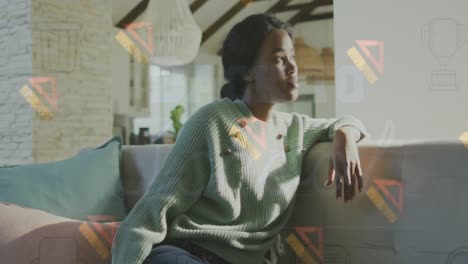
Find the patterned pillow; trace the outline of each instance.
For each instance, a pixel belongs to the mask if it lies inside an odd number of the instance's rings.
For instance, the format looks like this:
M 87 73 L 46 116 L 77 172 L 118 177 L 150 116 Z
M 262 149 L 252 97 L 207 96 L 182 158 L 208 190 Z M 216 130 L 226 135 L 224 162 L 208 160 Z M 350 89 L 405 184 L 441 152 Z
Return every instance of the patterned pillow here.
M 120 137 L 116 137 L 96 149 L 80 153 L 69 159 L 50 163 L 0 167 L 0 202 L 12 203 L 45 211 L 52 214 L 77 220 L 88 220 L 88 215 L 106 215 L 114 217 L 117 221 L 121 221 L 125 216 L 125 211 L 122 185 L 120 177 L 120 163 L 121 141 Z
M 78 221 L 53 215 L 39 210 L 22 207 L 12 204 L 0 203 L 0 263 L 31 264 L 47 263 L 48 264 L 61 264 L 65 263 L 76 264 L 84 263 L 103 264 L 111 264 L 111 250 L 113 238 L 120 223 L 116 222 L 99 223 L 94 221 L 101 220 L 113 220 L 106 216 L 90 216 L 90 220 L 94 222 Z

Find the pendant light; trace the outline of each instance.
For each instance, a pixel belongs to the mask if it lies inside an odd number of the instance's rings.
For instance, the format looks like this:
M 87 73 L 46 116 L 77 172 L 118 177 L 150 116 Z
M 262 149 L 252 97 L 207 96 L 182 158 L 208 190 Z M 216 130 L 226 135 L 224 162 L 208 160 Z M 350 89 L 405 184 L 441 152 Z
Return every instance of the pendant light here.
M 201 43 L 202 32 L 199 26 L 197 25 L 189 7 L 188 1 L 184 0 L 151 0 L 145 13 L 145 21 L 150 22 L 152 26 L 153 48 L 153 53 L 151 59 L 151 63 L 162 66 L 178 66 L 187 64 L 193 61 L 197 54 Z

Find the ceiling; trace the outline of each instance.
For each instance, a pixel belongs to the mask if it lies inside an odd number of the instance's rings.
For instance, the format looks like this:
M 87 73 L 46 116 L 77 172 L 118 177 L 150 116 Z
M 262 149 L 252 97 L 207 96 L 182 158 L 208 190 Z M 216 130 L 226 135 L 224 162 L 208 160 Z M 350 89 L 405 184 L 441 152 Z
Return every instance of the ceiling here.
M 276 4 L 280 0 L 254 0 L 236 13 L 211 34 L 201 45 L 201 50 L 210 53 L 216 53 L 219 49 L 224 38 L 229 30 L 235 23 L 252 14 L 259 13 L 263 13 Z M 199 9 L 195 10 L 194 15 L 195 20 L 204 32 L 240 1 L 238 0 L 207 0 Z M 120 20 L 126 16 L 131 10 L 139 4 L 143 0 L 112 0 L 112 21 L 114 25 L 118 24 Z M 289 21 L 294 16 L 300 12 L 297 10 L 275 13 L 276 16 L 285 21 Z M 333 12 L 333 5 L 326 5 L 315 9 L 310 13 L 314 15 Z M 315 0 L 291 0 L 288 5 L 303 4 L 312 2 Z M 189 5 L 197 0 L 186 0 Z M 171 0 L 156 0 L 159 1 L 173 1 Z M 302 22 L 305 23 L 314 23 L 312 22 Z

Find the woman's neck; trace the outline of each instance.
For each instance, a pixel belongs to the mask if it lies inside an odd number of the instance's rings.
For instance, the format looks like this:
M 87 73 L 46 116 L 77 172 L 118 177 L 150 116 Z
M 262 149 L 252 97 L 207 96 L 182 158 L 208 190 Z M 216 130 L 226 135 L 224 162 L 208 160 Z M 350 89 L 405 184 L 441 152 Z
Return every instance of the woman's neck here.
M 273 106 L 274 104 L 270 102 L 266 102 L 266 100 L 259 99 L 253 96 L 252 95 L 249 91 L 251 89 L 246 89 L 245 93 L 241 100 L 242 101 L 243 101 L 250 110 L 254 116 L 256 118 L 262 121 L 267 122 L 271 120 L 271 118 L 273 110 Z

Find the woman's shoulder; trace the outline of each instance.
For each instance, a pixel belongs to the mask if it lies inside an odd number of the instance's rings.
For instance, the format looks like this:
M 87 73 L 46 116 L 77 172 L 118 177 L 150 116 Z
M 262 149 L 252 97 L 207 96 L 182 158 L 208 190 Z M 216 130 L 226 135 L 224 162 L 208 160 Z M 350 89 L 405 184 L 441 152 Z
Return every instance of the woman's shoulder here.
M 192 126 L 201 127 L 206 127 L 211 126 L 217 124 L 223 123 L 229 119 L 230 119 L 233 113 L 232 102 L 230 99 L 224 98 L 222 99 L 216 99 L 209 103 L 201 107 L 192 114 L 188 119 L 186 123 L 188 123 Z
M 221 98 L 223 99 L 217 98 L 219 99 L 214 99 L 213 101 L 201 107 L 200 110 L 206 110 L 215 109 L 217 110 L 221 108 L 225 108 L 228 107 L 233 104 L 233 101 L 231 99 L 227 98 Z
M 276 111 L 276 117 L 279 119 L 278 123 L 283 124 L 289 129 L 301 129 L 305 126 L 315 123 L 317 119 L 306 114 L 295 112 L 286 112 Z
M 228 98 L 225 98 L 221 99 L 216 99 L 209 103 L 201 107 L 193 114 L 191 118 L 200 119 L 202 119 L 206 121 L 215 119 L 219 119 L 227 116 L 232 115 L 233 109 L 233 102 Z

